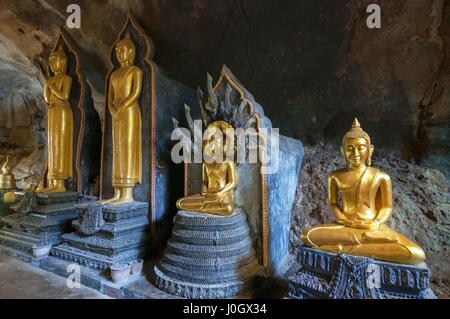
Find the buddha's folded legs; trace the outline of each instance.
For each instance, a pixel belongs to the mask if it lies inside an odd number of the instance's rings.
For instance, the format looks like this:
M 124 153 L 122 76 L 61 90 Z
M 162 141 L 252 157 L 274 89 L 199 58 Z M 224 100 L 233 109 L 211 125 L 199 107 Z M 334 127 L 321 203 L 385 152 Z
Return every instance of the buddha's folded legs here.
M 115 186 L 119 195 L 119 197 L 114 196 L 113 200 L 112 200 L 107 204 L 113 205 L 117 205 L 126 203 L 130 203 L 134 201 L 133 196 L 133 187 L 131 186 L 117 187 Z
M 53 181 L 53 185 L 52 192 L 62 192 L 66 191 L 65 184 L 65 180 L 61 179 L 57 179 Z
M 313 228 L 307 231 L 302 234 L 302 241 L 308 246 L 330 252 L 335 253 L 339 252 L 368 257 L 381 260 L 401 263 L 416 264 L 425 260 L 425 254 L 420 247 L 405 237 L 386 226 L 382 225 L 378 230 L 357 229 L 335 224 L 324 225 Z
M 223 194 L 217 198 L 206 198 L 203 204 L 203 212 L 223 216 L 233 215 L 234 209 L 234 199 L 232 193 L 228 191 L 228 193 Z

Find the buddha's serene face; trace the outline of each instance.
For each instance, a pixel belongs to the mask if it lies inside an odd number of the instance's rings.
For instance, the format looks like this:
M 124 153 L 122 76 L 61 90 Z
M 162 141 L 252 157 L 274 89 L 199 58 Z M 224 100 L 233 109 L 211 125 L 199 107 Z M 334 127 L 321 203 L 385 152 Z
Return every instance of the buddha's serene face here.
M 115 52 L 116 50 L 116 55 L 118 60 L 121 65 L 129 65 L 133 63 L 134 55 L 134 49 L 130 46 L 125 43 L 123 43 L 119 42 L 116 47 Z
M 220 131 L 220 133 L 218 134 L 213 134 L 208 140 L 205 145 L 204 151 L 206 155 L 212 159 L 212 161 L 217 163 L 222 162 L 225 156 L 224 151 L 224 140 L 223 136 Z
M 364 138 L 351 138 L 347 139 L 341 149 L 349 167 L 359 167 L 365 164 L 368 158 L 370 157 L 373 150 L 373 146 L 369 145 L 368 141 Z
M 64 71 L 66 62 L 64 58 L 58 55 L 51 55 L 49 59 L 49 63 L 51 71 L 55 74 L 63 73 Z

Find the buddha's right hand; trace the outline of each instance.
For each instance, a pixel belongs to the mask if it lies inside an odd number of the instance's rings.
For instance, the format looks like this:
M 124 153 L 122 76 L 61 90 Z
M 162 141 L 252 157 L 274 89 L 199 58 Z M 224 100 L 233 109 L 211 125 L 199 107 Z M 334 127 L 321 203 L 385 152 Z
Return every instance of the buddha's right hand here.
M 214 192 L 208 191 L 204 192 L 201 192 L 201 195 L 206 198 L 217 198 L 218 196 L 218 194 Z
M 337 223 L 343 225 L 347 227 L 352 227 L 353 224 L 352 221 L 351 221 L 347 219 L 337 219 Z

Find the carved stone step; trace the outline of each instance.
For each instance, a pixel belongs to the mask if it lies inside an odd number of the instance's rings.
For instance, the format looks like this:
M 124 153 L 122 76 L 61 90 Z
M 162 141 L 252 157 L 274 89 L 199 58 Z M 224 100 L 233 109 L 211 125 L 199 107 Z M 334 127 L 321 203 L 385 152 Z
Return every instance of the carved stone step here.
M 55 245 L 61 243 L 61 234 L 69 231 L 72 220 L 78 217 L 78 213 L 75 209 L 76 202 L 82 198 L 75 192 L 44 193 L 24 192 L 17 192 L 17 203 L 13 206 L 17 213 L 3 217 L 1 220 L 4 225 L 3 229 L 0 230 L 1 244 L 11 247 L 17 250 L 28 252 L 34 244 L 46 242 Z

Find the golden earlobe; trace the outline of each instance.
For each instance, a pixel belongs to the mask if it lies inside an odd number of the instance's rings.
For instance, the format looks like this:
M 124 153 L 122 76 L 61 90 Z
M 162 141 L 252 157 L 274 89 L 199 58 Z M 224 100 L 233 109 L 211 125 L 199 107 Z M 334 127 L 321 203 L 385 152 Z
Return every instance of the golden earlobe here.
M 370 148 L 368 160 L 367 162 L 368 166 L 371 166 L 372 165 L 372 161 L 371 160 L 374 149 L 374 145 L 370 145 Z

